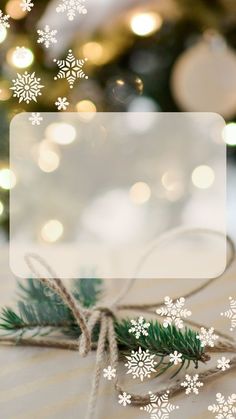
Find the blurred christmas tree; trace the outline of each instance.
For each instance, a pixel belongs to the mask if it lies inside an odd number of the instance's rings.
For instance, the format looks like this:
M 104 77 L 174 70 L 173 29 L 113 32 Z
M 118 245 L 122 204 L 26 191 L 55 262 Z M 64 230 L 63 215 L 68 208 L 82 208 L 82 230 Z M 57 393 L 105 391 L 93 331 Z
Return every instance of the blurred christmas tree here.
M 66 110 L 71 112 L 118 111 L 212 111 L 219 112 L 228 122 L 225 140 L 229 146 L 229 157 L 235 157 L 236 133 L 236 126 L 234 122 L 236 114 L 236 5 L 234 0 L 208 0 L 126 1 L 117 2 L 113 0 L 107 0 L 106 8 L 104 0 L 99 7 L 99 1 L 87 0 L 88 13 L 75 16 L 74 21 L 69 21 L 65 13 L 57 13 L 56 8 L 61 1 L 36 0 L 31 2 L 34 6 L 28 11 L 20 6 L 21 0 L 1 0 L 1 13 L 9 15 L 10 28 L 6 28 L 0 23 L 0 216 L 0 223 L 8 232 L 8 191 L 11 186 L 7 180 L 9 124 L 12 117 L 17 113 L 24 111 L 32 112 L 57 111 L 55 103 L 59 97 L 66 97 L 69 103 Z M 79 80 L 72 92 L 66 80 L 53 81 L 58 69 L 52 58 L 65 58 L 69 48 L 73 49 L 74 55 L 79 58 L 87 57 L 86 72 L 89 76 L 89 80 Z M 13 98 L 10 88 L 17 73 L 22 73 L 26 70 L 37 74 L 45 88 L 37 102 L 33 101 L 28 105 Z M 43 43 L 38 43 L 38 29 L 43 29 L 46 24 L 58 31 L 58 41 L 47 49 Z M 24 56 L 17 53 L 17 47 L 25 47 Z

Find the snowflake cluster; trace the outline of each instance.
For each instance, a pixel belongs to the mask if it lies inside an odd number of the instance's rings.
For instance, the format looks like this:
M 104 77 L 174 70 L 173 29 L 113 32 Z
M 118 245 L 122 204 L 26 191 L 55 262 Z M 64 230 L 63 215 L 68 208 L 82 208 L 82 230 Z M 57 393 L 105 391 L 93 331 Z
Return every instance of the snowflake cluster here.
M 66 12 L 67 14 L 68 20 L 73 21 L 78 11 L 78 14 L 87 14 L 87 10 L 83 3 L 85 3 L 86 0 L 62 0 L 61 2 L 56 9 L 57 14 L 58 13 L 62 13 Z
M 132 374 L 134 379 L 139 377 L 141 381 L 143 381 L 144 377 L 150 377 L 151 373 L 156 371 L 154 368 L 157 363 L 154 360 L 155 355 L 151 355 L 148 350 L 144 350 L 143 351 L 141 347 L 139 347 L 138 351 L 133 351 L 131 352 L 131 356 L 126 356 L 126 357 L 128 361 L 125 365 L 128 369 L 127 374 Z
M 236 326 L 236 298 L 235 300 L 231 297 L 229 297 L 230 305 L 230 309 L 223 313 L 221 313 L 221 316 L 224 316 L 231 320 L 231 324 L 230 331 L 233 331 Z
M 201 327 L 200 332 L 196 337 L 196 338 L 200 340 L 202 348 L 203 347 L 207 346 L 212 347 L 214 347 L 214 342 L 218 339 L 218 335 L 214 334 L 214 328 L 212 327 L 208 330 L 207 330 L 203 327 Z
M 165 304 L 165 306 L 161 308 L 156 310 L 156 313 L 161 316 L 165 316 L 167 318 L 165 318 L 162 326 L 167 327 L 173 323 L 176 327 L 181 328 L 183 328 L 183 323 L 182 318 L 186 318 L 190 316 L 191 316 L 192 312 L 184 308 L 185 300 L 186 299 L 182 297 L 178 299 L 177 300 L 175 304 L 172 299 L 168 296 L 166 296 L 164 300 Z
M 55 37 L 56 33 L 57 35 L 57 30 L 53 29 L 50 29 L 49 25 L 46 25 L 44 29 L 41 29 L 37 30 L 39 37 L 37 41 L 37 43 L 41 44 L 41 43 L 47 48 L 48 48 L 53 44 L 57 43 L 57 39 Z
M 217 419 L 225 419 L 223 418 L 230 419 L 235 419 L 236 409 L 234 405 L 236 402 L 236 394 L 231 394 L 231 397 L 230 395 L 226 401 L 225 396 L 220 393 L 216 393 L 216 398 L 217 404 L 215 404 L 208 406 L 208 410 L 214 414 L 216 413 L 218 414 L 214 417 Z
M 4 15 L 2 11 L 0 9 L 0 30 L 2 26 L 4 28 L 6 29 L 10 27 L 10 25 L 8 21 L 8 19 L 11 17 L 8 15 Z
M 147 329 L 149 328 L 150 324 L 151 323 L 146 322 L 142 316 L 141 316 L 137 319 L 139 320 L 131 320 L 132 327 L 129 329 L 129 333 L 133 333 L 135 335 L 136 339 L 139 339 L 141 335 L 146 336 L 148 336 L 148 332 Z
M 143 410 L 150 414 L 150 418 L 153 419 L 169 419 L 170 413 L 175 410 L 180 408 L 179 407 L 179 406 L 172 405 L 169 401 L 169 391 L 166 392 L 166 393 L 159 397 L 155 395 L 151 392 L 149 392 L 150 398 L 150 403 L 144 407 L 140 407 L 140 410 Z
M 203 383 L 199 381 L 198 380 L 199 376 L 200 375 L 196 374 L 193 376 L 186 374 L 185 377 L 185 381 L 181 383 L 181 386 L 185 388 L 186 389 L 185 392 L 187 395 L 193 393 L 197 395 L 198 393 L 199 395 L 199 388 L 203 386 Z

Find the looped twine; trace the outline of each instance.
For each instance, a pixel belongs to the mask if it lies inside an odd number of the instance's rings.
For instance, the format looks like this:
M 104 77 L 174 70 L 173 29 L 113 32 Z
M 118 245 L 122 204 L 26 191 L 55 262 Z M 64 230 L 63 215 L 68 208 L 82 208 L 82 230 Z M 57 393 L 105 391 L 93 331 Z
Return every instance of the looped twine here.
M 82 307 L 72 294 L 65 286 L 62 281 L 42 257 L 34 253 L 30 253 L 24 256 L 26 263 L 31 271 L 41 283 L 57 294 L 71 311 L 81 331 L 81 335 L 77 342 L 77 346 L 79 353 L 82 357 L 86 357 L 93 348 L 92 335 L 95 326 L 100 323 L 100 330 L 97 344 L 96 361 L 93 379 L 87 414 L 86 419 L 92 419 L 95 413 L 101 376 L 106 349 L 108 350 L 110 360 L 110 364 L 113 369 L 117 370 L 119 356 L 117 340 L 115 330 L 116 313 L 120 310 L 126 310 L 143 311 L 147 313 L 153 313 L 152 309 L 162 305 L 162 303 L 142 304 L 132 304 L 121 305 L 120 302 L 133 285 L 135 278 L 130 279 L 113 302 L 108 305 L 95 306 L 93 309 L 89 310 Z M 218 335 L 228 340 L 225 342 L 219 342 L 219 349 L 227 351 L 236 352 L 235 341 L 228 336 L 217 331 Z M 149 394 L 143 396 L 139 395 L 131 394 L 132 405 L 143 406 L 149 402 Z M 207 287 L 214 281 L 220 277 L 209 280 L 186 294 L 185 298 L 193 296 Z M 199 378 L 206 379 L 214 377 L 222 373 L 216 368 L 199 374 Z M 170 396 L 175 395 L 182 391 L 182 387 L 177 383 L 168 388 Z M 44 277 L 36 269 L 33 261 L 38 262 L 49 274 L 50 278 Z M 227 266 L 228 268 L 233 259 L 234 249 L 232 242 L 228 238 L 228 242 L 231 246 L 232 254 L 228 262 Z M 115 387 L 118 392 L 122 393 L 122 389 L 118 383 L 117 374 L 115 380 Z M 231 361 L 231 367 L 236 366 L 236 356 Z M 200 327 L 196 322 L 185 321 L 193 326 Z M 165 393 L 165 389 L 156 393 L 159 396 Z

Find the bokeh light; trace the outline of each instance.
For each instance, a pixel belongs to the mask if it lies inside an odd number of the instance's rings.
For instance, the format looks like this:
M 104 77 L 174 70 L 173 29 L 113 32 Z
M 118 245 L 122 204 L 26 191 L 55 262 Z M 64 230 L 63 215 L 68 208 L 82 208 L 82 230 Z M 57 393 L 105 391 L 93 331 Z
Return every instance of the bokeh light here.
M 56 170 L 59 166 L 60 162 L 60 158 L 58 154 L 54 151 L 49 149 L 45 149 L 40 152 L 38 160 L 38 165 L 41 170 L 47 173 L 50 173 Z
M 95 104 L 90 100 L 82 100 L 76 104 L 76 110 L 81 113 L 80 117 L 85 120 L 89 120 L 93 119 L 97 110 Z
M 0 216 L 3 214 L 4 210 L 4 206 L 2 202 L 0 200 Z
M 236 123 L 229 123 L 224 127 L 223 132 L 223 138 L 226 144 L 230 146 L 236 146 Z
M 27 13 L 27 11 L 24 11 L 20 6 L 21 1 L 19 0 L 9 0 L 6 5 L 6 13 L 10 15 L 13 19 L 17 20 L 21 19 L 25 17 Z
M 215 176 L 214 172 L 212 168 L 206 165 L 202 165 L 195 168 L 192 173 L 192 181 L 193 183 L 197 188 L 204 189 L 210 188 L 214 182 L 215 178 Z
M 137 182 L 131 187 L 130 192 L 130 198 L 132 202 L 138 205 L 144 204 L 145 203 L 150 199 L 151 195 L 151 190 L 147 183 L 143 182 Z
M 16 178 L 15 174 L 11 170 L 7 168 L 4 168 L 0 170 L 0 187 L 3 189 L 8 190 L 13 188 L 16 184 Z
M 5 40 L 7 36 L 7 32 L 6 28 L 2 25 L 0 23 L 0 43 L 4 42 L 4 40 Z
M 22 47 L 17 47 L 9 50 L 7 54 L 7 60 L 9 64 L 14 66 L 17 68 L 26 68 L 30 66 L 33 63 L 34 59 L 34 55 L 32 51 L 28 48 Z
M 51 243 L 55 242 L 59 240 L 63 234 L 64 228 L 61 222 L 56 219 L 52 219 L 52 220 L 47 221 L 43 226 L 41 230 L 41 235 L 42 239 L 46 242 Z
M 159 14 L 149 12 L 151 13 L 140 13 L 133 15 L 130 22 L 130 26 L 134 34 L 141 36 L 148 36 L 152 34 L 158 30 L 162 25 L 163 20 Z
M 49 125 L 46 129 L 46 138 L 58 144 L 63 145 L 67 145 L 72 143 L 76 138 L 76 129 L 71 124 L 60 122 L 62 123 L 53 123 Z

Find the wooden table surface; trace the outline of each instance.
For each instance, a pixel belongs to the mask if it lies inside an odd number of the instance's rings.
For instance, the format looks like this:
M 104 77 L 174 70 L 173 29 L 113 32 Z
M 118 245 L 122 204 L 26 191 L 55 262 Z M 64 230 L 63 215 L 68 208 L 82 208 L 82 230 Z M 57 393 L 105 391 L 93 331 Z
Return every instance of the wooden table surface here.
M 6 346 L 0 346 L 0 419 L 36 419 L 40 418 L 61 419 L 84 419 L 89 395 L 95 358 L 95 353 L 90 354 L 86 359 L 81 359 L 77 352 L 55 349 Z M 192 312 L 192 319 L 203 325 L 211 326 L 236 338 L 235 332 L 229 332 L 230 321 L 219 314 L 229 308 L 229 296 L 236 297 L 236 260 L 230 269 L 208 289 L 188 300 L 186 305 Z M 227 396 L 236 391 L 236 370 L 232 369 L 213 382 L 207 384 L 201 389 L 199 395 L 189 396 L 182 394 L 171 400 L 172 404 L 179 405 L 179 410 L 173 411 L 170 415 L 170 419 L 206 419 L 214 418 L 213 414 L 208 411 L 208 405 L 215 403 L 215 395 L 219 392 Z M 126 298 L 125 302 L 141 302 L 162 301 L 166 295 L 173 297 L 179 296 L 198 285 L 198 280 L 164 280 L 139 280 Z M 117 401 L 118 397 L 111 383 L 102 378 L 101 382 L 99 402 L 97 412 L 97 419 L 135 419 L 148 418 L 149 414 L 136 408 L 120 406 Z M 0 306 L 14 305 L 16 284 L 15 280 L 8 267 L 7 248 L 2 248 L 0 254 Z M 133 391 L 145 393 L 150 390 L 156 390 L 170 385 L 172 381 L 163 376 L 141 384 L 127 377 L 125 367 L 121 365 L 118 373 L 122 384 L 128 392 Z M 120 281 L 106 281 L 108 295 L 115 294 L 120 287 Z M 217 360 L 223 354 L 214 356 L 207 366 L 215 366 Z M 189 369 L 188 373 L 195 374 L 196 370 Z M 179 377 L 184 377 L 184 370 Z

